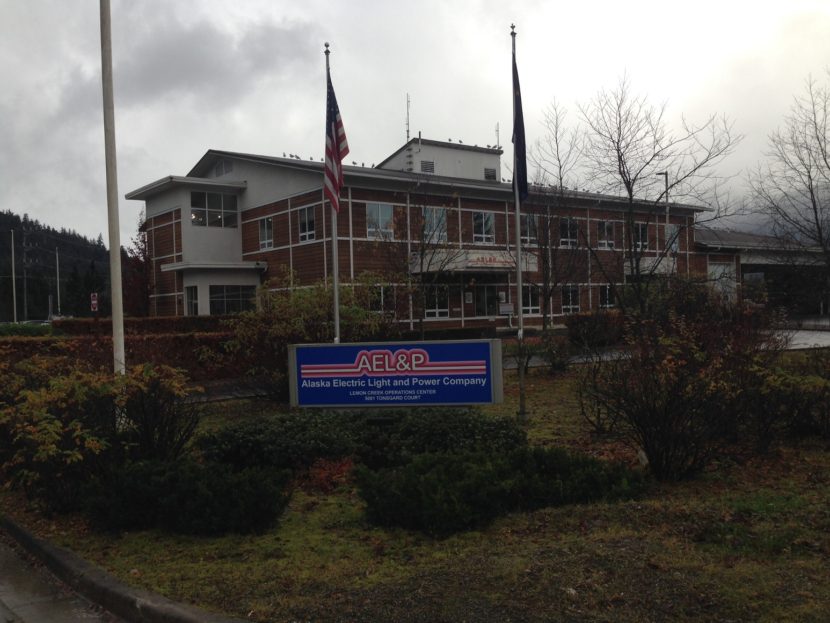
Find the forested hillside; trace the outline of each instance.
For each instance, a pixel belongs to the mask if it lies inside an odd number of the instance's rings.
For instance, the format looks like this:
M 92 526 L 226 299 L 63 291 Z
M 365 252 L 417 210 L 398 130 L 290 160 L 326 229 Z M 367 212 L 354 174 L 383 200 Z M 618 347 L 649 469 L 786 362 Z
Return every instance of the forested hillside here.
M 100 315 L 109 315 L 109 256 L 102 237 L 92 240 L 71 230 L 57 230 L 25 215 L 21 217 L 9 211 L 0 211 L 0 322 L 13 321 L 12 260 L 12 234 L 13 230 L 17 315 L 18 321 L 47 319 L 49 314 L 69 316 L 90 316 L 90 292 L 98 292 Z

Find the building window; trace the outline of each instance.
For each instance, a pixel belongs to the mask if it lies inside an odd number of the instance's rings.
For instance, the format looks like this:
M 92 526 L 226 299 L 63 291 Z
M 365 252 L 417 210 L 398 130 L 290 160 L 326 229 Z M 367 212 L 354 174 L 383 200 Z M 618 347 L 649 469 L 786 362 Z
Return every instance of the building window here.
M 445 285 L 437 285 L 433 286 L 427 286 L 425 291 L 424 314 L 424 318 L 445 318 L 449 317 L 449 300 L 448 287 Z
M 602 309 L 607 309 L 615 307 L 612 288 L 611 284 L 606 284 L 599 287 L 599 307 Z
M 237 227 L 237 195 L 205 192 L 191 192 L 191 223 L 196 226 L 223 227 L 233 228 Z
M 496 168 L 484 168 L 484 179 L 490 181 L 497 181 Z
M 391 204 L 369 203 L 366 206 L 367 238 L 394 239 L 393 224 L 393 208 Z
M 187 286 L 185 289 L 185 295 L 186 315 L 193 316 L 198 315 L 198 286 Z
M 538 224 L 538 215 L 525 214 L 521 216 L 521 241 L 525 244 L 536 244 L 537 240 Z
M 487 243 L 491 244 L 495 242 L 494 221 L 494 215 L 490 212 L 473 212 L 473 241 L 476 243 Z
M 421 173 L 428 173 L 433 174 L 435 169 L 435 165 L 434 161 L 421 160 L 420 163 Z
M 268 249 L 273 247 L 273 217 L 269 217 L 259 221 L 259 245 L 260 249 Z
M 648 231 L 648 223 L 635 223 L 633 233 L 634 250 L 645 250 L 649 248 Z
M 314 240 L 315 238 L 315 210 L 314 206 L 309 206 L 298 210 L 299 230 L 299 242 Z
M 441 208 L 425 207 L 423 210 L 423 240 L 427 243 L 447 242 L 447 212 L 446 208 Z
M 559 247 L 574 247 L 578 246 L 578 224 L 575 218 L 560 218 L 560 236 Z
M 666 248 L 672 253 L 679 253 L 679 239 L 680 229 L 678 225 L 674 224 L 669 224 L 665 226 L 666 238 Z
M 597 245 L 599 249 L 612 249 L 615 247 L 614 236 L 614 223 L 610 221 L 598 221 L 597 238 Z
M 579 287 L 576 285 L 566 285 L 562 287 L 562 313 L 565 314 L 576 313 L 580 311 L 579 292 Z
M 225 285 L 211 285 L 209 289 L 210 311 L 210 315 L 223 315 L 236 313 L 253 309 L 254 308 L 255 286 Z
M 222 159 L 215 165 L 214 170 L 214 177 L 220 177 L 233 171 L 233 162 L 230 160 Z
M 538 286 L 534 285 L 525 285 L 522 289 L 522 305 L 523 313 L 528 314 L 537 314 L 541 313 L 540 298 L 540 290 Z
M 394 286 L 378 286 L 372 286 L 369 296 L 369 310 L 376 313 L 382 313 L 394 315 L 395 307 Z
M 477 285 L 475 288 L 475 316 L 495 316 L 498 314 L 499 296 L 495 285 Z

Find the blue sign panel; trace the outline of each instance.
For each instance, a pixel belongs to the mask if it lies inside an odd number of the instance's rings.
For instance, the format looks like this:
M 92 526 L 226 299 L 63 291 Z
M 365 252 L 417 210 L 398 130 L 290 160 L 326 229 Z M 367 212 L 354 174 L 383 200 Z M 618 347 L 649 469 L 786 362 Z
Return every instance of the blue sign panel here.
M 500 340 L 470 340 L 449 342 L 378 343 L 296 345 L 290 348 L 291 401 L 294 406 L 353 406 L 368 407 L 485 404 L 502 401 Z

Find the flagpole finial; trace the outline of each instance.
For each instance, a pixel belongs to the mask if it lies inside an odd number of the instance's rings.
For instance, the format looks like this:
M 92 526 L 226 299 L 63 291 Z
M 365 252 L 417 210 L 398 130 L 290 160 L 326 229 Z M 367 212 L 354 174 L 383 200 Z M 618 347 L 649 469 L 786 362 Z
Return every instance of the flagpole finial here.
M 325 49 L 324 53 L 327 57 L 330 54 L 329 45 L 328 41 L 327 43 L 326 41 L 324 44 Z
M 515 24 L 512 24 L 512 22 L 510 26 L 511 30 L 511 36 L 514 37 L 516 36 L 515 28 Z

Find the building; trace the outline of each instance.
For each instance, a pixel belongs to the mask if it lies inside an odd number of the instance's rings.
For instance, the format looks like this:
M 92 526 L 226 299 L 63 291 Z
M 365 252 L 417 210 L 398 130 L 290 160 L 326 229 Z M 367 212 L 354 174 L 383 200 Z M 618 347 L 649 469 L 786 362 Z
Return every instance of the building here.
M 347 287 L 368 270 L 377 278 L 376 306 L 411 328 L 423 318 L 431 328 L 509 326 L 516 311 L 514 211 L 512 185 L 503 178 L 500 146 L 479 147 L 418 138 L 411 140 L 375 167 L 346 162 L 338 227 L 340 286 Z M 257 286 L 289 272 L 295 287 L 331 278 L 331 211 L 322 194 L 322 162 L 298 159 L 209 150 L 185 177 L 168 176 L 128 193 L 125 197 L 146 202 L 145 224 L 154 278 L 151 308 L 154 315 L 219 314 L 234 312 L 252 305 Z M 522 207 L 524 311 L 527 324 L 540 324 L 546 305 L 552 317 L 614 306 L 613 287 L 652 273 L 706 273 L 708 256 L 695 250 L 695 216 L 702 208 L 685 205 L 636 204 L 632 211 L 625 198 L 582 191 L 534 186 Z M 728 252 L 720 258 L 735 261 Z

